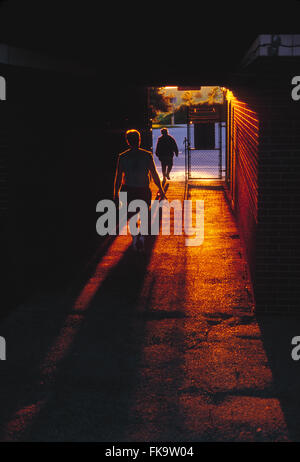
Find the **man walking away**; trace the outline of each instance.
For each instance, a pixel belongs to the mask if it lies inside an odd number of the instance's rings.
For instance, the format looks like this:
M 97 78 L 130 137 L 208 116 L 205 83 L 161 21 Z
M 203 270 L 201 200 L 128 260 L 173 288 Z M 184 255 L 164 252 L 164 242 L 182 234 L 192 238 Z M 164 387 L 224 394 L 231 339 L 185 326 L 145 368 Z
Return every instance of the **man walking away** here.
M 172 169 L 174 153 L 178 158 L 178 148 L 176 142 L 174 138 L 168 134 L 167 128 L 163 128 L 161 131 L 161 135 L 158 139 L 156 149 L 156 154 L 161 162 L 163 177 L 163 182 L 165 183 L 166 179 L 171 180 L 169 175 Z
M 151 177 L 158 188 L 161 199 L 167 199 L 164 192 L 154 161 L 153 156 L 151 152 L 140 148 L 141 138 L 140 133 L 136 130 L 128 130 L 125 135 L 126 141 L 129 146 L 129 149 L 119 154 L 117 164 L 114 185 L 114 200 L 118 201 L 120 189 L 127 193 L 127 200 L 128 204 L 135 199 L 139 199 L 147 202 L 149 212 L 151 204 L 151 192 L 150 185 Z M 140 234 L 133 236 L 133 250 L 144 249 L 144 236 Z

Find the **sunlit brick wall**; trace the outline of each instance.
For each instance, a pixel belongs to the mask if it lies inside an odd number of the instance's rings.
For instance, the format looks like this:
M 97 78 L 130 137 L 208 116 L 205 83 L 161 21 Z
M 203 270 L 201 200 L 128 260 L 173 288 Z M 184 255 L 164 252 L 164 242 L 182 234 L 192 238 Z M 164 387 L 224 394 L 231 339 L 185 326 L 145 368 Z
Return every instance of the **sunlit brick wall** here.
M 291 100 L 288 79 L 273 79 L 272 85 L 267 81 L 256 88 L 256 92 L 228 92 L 227 189 L 232 208 L 235 214 L 245 246 L 252 278 L 257 312 L 276 312 L 283 313 L 300 311 L 300 244 L 299 235 L 300 213 L 300 103 Z
M 258 214 L 258 151 L 259 123 L 257 113 L 246 103 L 238 99 L 231 91 L 227 91 L 228 110 L 227 113 L 228 118 L 227 123 L 227 137 L 228 141 L 227 148 L 227 184 L 232 208 L 236 216 L 246 251 L 251 272 L 254 273 L 255 267 L 255 242 Z

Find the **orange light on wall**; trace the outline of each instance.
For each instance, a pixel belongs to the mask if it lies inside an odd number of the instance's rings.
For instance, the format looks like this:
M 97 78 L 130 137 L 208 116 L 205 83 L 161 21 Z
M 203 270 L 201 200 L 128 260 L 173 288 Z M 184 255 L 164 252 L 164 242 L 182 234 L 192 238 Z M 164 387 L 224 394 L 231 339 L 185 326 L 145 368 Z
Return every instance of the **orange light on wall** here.
M 223 88 L 228 106 L 228 116 L 227 120 L 228 134 L 227 160 L 230 173 L 230 187 L 233 207 L 241 214 L 241 220 L 247 218 L 242 216 L 250 213 L 256 222 L 257 220 L 257 184 L 259 129 L 259 119 L 256 111 L 249 107 L 248 103 L 237 98 L 231 90 Z

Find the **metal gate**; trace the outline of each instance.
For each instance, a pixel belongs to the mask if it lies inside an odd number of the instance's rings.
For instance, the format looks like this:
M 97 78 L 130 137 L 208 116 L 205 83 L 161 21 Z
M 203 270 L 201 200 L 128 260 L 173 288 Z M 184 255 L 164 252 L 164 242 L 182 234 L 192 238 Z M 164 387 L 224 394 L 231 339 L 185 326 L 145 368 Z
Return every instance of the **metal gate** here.
M 209 106 L 187 106 L 187 136 L 185 140 L 185 170 L 186 180 L 199 179 L 221 179 L 223 171 L 222 162 L 222 128 L 221 109 L 220 105 L 213 105 Z M 219 132 L 217 137 L 216 128 Z

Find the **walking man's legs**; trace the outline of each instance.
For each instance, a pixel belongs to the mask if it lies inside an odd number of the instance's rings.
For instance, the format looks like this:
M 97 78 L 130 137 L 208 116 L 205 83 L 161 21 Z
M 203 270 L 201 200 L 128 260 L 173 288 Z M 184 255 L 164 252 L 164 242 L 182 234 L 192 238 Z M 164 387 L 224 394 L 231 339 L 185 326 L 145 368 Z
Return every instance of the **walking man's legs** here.
M 142 188 L 136 187 L 128 187 L 124 188 L 127 192 L 127 200 L 128 204 L 134 200 L 140 200 L 144 201 L 147 205 L 148 215 L 148 230 L 146 235 L 143 235 L 141 228 L 141 221 L 140 223 L 141 217 L 139 213 L 137 221 L 137 227 L 139 228 L 139 232 L 136 236 L 132 236 L 132 246 L 134 250 L 139 251 L 145 251 L 145 240 L 146 236 L 150 234 L 151 226 L 151 216 L 150 212 L 151 202 L 152 196 L 150 188 L 146 187 L 146 188 L 140 187 Z M 137 213 L 134 212 L 128 212 L 128 218 L 130 218 Z
M 164 178 L 164 181 L 167 176 L 167 164 L 165 159 L 161 159 L 161 164 L 162 168 L 163 180 Z
M 173 159 L 172 157 L 169 159 L 168 160 L 166 172 L 166 175 L 169 180 L 170 180 L 170 176 L 169 175 L 172 169 L 173 165 Z
M 170 179 L 170 177 L 169 175 L 172 169 L 173 165 L 173 158 L 174 157 L 170 156 L 161 159 L 161 164 L 162 168 L 163 178 L 165 181 L 165 178 Z

